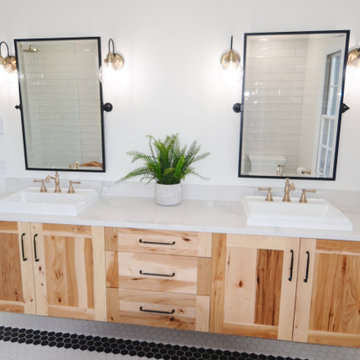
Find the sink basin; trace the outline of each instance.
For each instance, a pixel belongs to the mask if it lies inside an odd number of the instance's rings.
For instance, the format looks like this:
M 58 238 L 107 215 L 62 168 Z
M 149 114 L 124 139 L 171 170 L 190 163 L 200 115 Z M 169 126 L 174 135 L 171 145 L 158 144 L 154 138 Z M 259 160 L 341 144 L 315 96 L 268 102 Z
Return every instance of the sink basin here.
M 49 188 L 47 193 L 40 193 L 39 188 L 31 187 L 24 190 L 0 199 L 0 212 L 37 214 L 50 215 L 66 215 L 75 216 L 77 215 L 92 203 L 97 200 L 97 194 L 96 190 L 90 189 L 77 189 L 76 193 L 70 194 L 67 193 L 67 189 L 62 189 L 62 193 L 53 193 L 54 189 Z
M 243 204 L 247 219 L 247 225 L 262 226 L 272 226 L 296 228 L 321 229 L 326 230 L 341 230 L 352 231 L 352 224 L 348 218 L 340 211 L 327 201 L 323 199 L 311 199 L 306 203 L 299 203 L 297 198 L 293 199 L 291 203 L 283 202 L 281 197 L 274 197 L 274 202 L 266 202 L 263 196 L 247 196 L 243 198 Z

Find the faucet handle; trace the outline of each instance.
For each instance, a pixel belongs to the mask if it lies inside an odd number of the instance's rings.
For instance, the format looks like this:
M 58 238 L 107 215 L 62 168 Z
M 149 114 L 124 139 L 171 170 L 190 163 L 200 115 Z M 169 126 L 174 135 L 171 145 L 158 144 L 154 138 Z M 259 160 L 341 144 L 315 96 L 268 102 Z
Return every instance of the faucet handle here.
M 267 195 L 265 199 L 265 201 L 273 201 L 272 192 L 271 194 L 272 188 L 270 187 L 259 187 L 258 190 L 261 191 L 267 191 Z
M 316 193 L 315 192 L 317 191 L 314 189 L 302 189 L 302 194 L 299 201 L 301 203 L 307 203 L 306 192 Z
M 41 183 L 41 185 L 40 192 L 47 192 L 47 187 L 46 189 L 45 183 L 46 179 L 34 179 L 33 182 L 36 183 Z
M 73 185 L 74 184 L 81 184 L 81 182 L 79 181 L 75 181 L 69 180 L 69 184 L 68 193 L 75 193 L 75 191 Z

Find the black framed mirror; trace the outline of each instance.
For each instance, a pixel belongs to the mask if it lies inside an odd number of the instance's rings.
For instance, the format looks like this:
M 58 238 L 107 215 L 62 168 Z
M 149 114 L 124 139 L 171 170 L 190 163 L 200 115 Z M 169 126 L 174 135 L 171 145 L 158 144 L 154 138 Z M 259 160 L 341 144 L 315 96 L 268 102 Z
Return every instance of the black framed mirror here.
M 341 121 L 341 116 L 344 109 L 343 98 L 346 63 L 350 31 L 345 30 L 329 31 L 288 32 L 268 33 L 247 33 L 244 37 L 244 73 L 242 97 L 239 169 L 239 177 L 312 179 L 313 180 L 335 180 Z
M 101 46 L 100 37 L 81 37 L 77 38 L 54 38 L 14 39 L 18 71 L 20 102 L 26 170 L 48 170 L 94 172 L 105 172 L 104 130 L 102 88 L 99 76 L 99 71 L 101 64 Z

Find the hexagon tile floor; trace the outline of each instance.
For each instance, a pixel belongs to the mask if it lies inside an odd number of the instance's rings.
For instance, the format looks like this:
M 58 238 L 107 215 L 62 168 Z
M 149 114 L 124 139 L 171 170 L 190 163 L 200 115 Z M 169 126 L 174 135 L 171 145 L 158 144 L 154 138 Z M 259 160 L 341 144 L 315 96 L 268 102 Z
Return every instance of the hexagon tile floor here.
M 106 360 L 117 359 L 145 360 L 149 359 L 180 360 L 200 359 L 219 360 L 249 360 L 253 359 L 286 360 L 339 360 L 360 360 L 360 349 L 355 349 L 314 345 L 261 339 L 194 332 L 190 331 L 174 330 L 97 322 L 53 318 L 5 313 L 0 313 L 0 360 L 65 360 L 70 359 L 83 360 L 102 359 Z

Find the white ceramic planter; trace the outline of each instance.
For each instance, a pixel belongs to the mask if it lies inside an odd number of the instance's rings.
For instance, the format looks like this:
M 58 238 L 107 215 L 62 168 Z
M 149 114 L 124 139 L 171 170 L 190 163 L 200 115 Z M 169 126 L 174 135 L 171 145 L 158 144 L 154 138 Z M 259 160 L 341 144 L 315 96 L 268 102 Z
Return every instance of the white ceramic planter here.
M 182 200 L 182 185 L 181 183 L 177 184 L 167 185 L 155 183 L 155 202 L 160 205 L 165 206 L 174 206 L 180 204 Z

